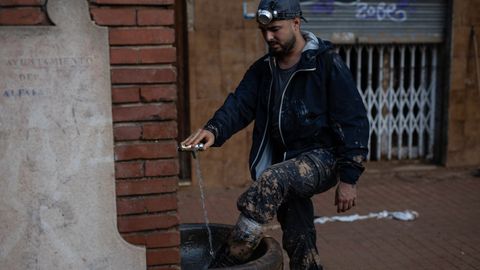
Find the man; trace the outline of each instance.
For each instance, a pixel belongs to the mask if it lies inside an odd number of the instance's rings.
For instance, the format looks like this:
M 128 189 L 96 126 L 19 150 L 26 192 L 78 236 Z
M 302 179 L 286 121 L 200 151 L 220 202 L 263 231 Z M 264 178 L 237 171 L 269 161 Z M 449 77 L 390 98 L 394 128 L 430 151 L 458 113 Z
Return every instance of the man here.
M 246 261 L 258 244 L 262 236 L 264 226 L 276 216 L 283 230 L 283 246 L 290 258 L 290 269 L 322 269 L 317 252 L 312 196 L 326 191 L 337 184 L 335 203 L 338 212 L 344 212 L 356 205 L 356 183 L 363 170 L 362 164 L 368 152 L 369 125 L 364 106 L 349 71 L 338 54 L 333 51 L 331 44 L 316 37 L 312 33 L 300 31 L 302 14 L 298 0 L 261 0 L 257 14 L 257 22 L 269 49 L 269 53 L 255 62 L 249 69 L 235 91 L 229 95 L 223 105 L 206 125 L 184 141 L 183 145 L 193 145 L 203 142 L 205 147 L 220 146 L 235 133 L 255 120 L 252 148 L 250 154 L 250 169 L 254 182 L 238 199 L 237 205 L 241 214 L 227 242 L 219 251 L 209 267 L 223 267 L 242 263 Z

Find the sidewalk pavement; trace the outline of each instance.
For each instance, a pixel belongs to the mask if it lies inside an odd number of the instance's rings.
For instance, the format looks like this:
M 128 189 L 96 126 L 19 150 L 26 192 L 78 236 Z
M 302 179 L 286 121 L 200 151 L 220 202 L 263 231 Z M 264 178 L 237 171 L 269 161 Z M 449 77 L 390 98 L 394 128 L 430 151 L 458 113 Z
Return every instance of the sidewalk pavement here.
M 480 178 L 471 176 L 473 169 L 450 169 L 415 164 L 411 165 L 388 163 L 370 163 L 360 181 L 358 187 L 358 199 L 356 207 L 343 215 L 359 214 L 364 215 L 372 212 L 413 210 L 419 212 L 419 217 L 414 221 L 407 222 L 388 219 L 369 219 L 350 223 L 342 222 L 332 222 L 316 225 L 317 233 L 317 244 L 322 262 L 326 270 L 377 270 L 458 269 L 467 270 L 480 269 Z M 218 188 L 206 188 L 206 205 L 210 222 L 219 223 L 234 224 L 238 216 L 236 200 L 246 187 Z M 179 199 L 179 211 L 181 223 L 199 223 L 204 222 L 199 190 L 196 185 L 181 187 L 178 193 Z M 333 216 L 338 215 L 334 206 L 334 189 L 313 197 L 316 216 Z M 269 225 L 267 233 L 281 243 L 281 231 L 277 222 Z M 288 269 L 288 258 L 284 252 L 285 269 Z

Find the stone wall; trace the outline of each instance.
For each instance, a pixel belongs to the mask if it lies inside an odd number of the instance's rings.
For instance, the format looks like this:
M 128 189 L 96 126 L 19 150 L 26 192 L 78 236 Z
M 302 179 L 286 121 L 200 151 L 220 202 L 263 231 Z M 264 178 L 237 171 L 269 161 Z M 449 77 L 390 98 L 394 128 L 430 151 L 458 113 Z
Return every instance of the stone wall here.
M 90 10 L 92 19 L 99 25 L 108 26 L 109 34 L 112 89 L 116 189 L 117 199 L 118 230 L 129 243 L 147 246 L 147 261 L 148 269 L 178 269 L 180 259 L 178 246 L 180 242 L 178 228 L 177 201 L 178 173 L 179 167 L 176 149 L 177 125 L 176 101 L 177 97 L 175 64 L 176 60 L 174 16 L 174 0 L 90 0 Z M 0 5 L 0 26 L 11 25 L 50 25 L 51 23 L 45 11 L 46 0 L 1 0 Z
M 206 122 L 223 103 L 229 92 L 233 92 L 248 68 L 256 59 L 265 53 L 265 47 L 263 39 L 254 20 L 247 20 L 243 19 L 242 0 L 221 1 L 215 0 L 198 0 L 196 1 L 188 1 L 190 5 L 189 49 L 190 107 L 191 127 L 193 131 L 203 126 Z M 220 148 L 213 148 L 200 155 L 202 172 L 207 185 L 226 186 L 240 186 L 250 182 L 250 176 L 248 168 L 248 158 L 250 147 L 252 125 L 250 127 L 236 134 Z M 256 8 L 258 1 L 251 1 L 252 10 Z M 192 168 L 193 175 L 196 169 Z
M 476 33 L 477 46 L 480 46 L 480 2 L 473 0 L 453 0 L 452 45 L 450 83 L 449 92 L 448 123 L 448 144 L 446 162 L 447 166 L 475 166 L 480 164 L 480 87 L 477 80 L 477 71 L 476 60 L 478 60 L 480 65 L 480 55 L 476 55 L 473 38 L 471 34 L 472 26 Z

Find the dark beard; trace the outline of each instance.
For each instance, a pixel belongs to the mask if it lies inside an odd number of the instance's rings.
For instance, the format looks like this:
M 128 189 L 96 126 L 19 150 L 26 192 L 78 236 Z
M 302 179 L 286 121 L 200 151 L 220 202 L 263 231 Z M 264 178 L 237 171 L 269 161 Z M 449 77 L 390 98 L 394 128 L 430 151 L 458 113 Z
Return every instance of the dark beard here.
M 284 44 L 274 43 L 275 44 L 279 44 L 281 49 L 282 50 L 275 51 L 277 50 L 272 49 L 271 45 L 269 43 L 269 51 L 273 56 L 280 57 L 288 54 L 294 47 L 296 43 L 296 38 L 295 36 L 291 36 L 293 37 Z

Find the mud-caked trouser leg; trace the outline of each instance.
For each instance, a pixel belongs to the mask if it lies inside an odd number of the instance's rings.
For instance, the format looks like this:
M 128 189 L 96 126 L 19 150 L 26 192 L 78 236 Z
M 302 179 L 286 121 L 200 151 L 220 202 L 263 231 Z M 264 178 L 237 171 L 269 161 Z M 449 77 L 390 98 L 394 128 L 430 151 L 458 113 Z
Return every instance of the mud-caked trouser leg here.
M 289 160 L 273 165 L 263 172 L 261 176 L 242 194 L 237 203 L 238 208 L 244 216 L 261 224 L 267 224 L 277 215 L 283 231 L 283 246 L 290 258 L 290 269 L 322 269 L 318 257 L 315 228 L 313 222 L 314 217 L 311 196 L 326 191 L 336 184 L 336 177 L 334 172 L 335 160 L 333 153 L 323 149 L 316 149 Z
M 215 254 L 215 258 L 210 262 L 209 268 L 222 268 L 242 264 L 247 261 L 262 239 L 263 233 L 263 228 L 261 224 L 251 219 L 247 218 L 241 214 L 238 219 L 237 222 L 232 231 L 229 235 L 227 241 L 219 249 Z
M 316 244 L 316 233 L 313 221 L 314 219 L 312 199 L 299 197 L 294 198 L 290 198 L 281 205 L 278 211 L 277 218 L 282 228 L 283 233 L 282 242 L 283 246 L 287 253 L 290 259 L 290 269 L 298 269 L 319 270 L 323 269 L 321 265 Z

